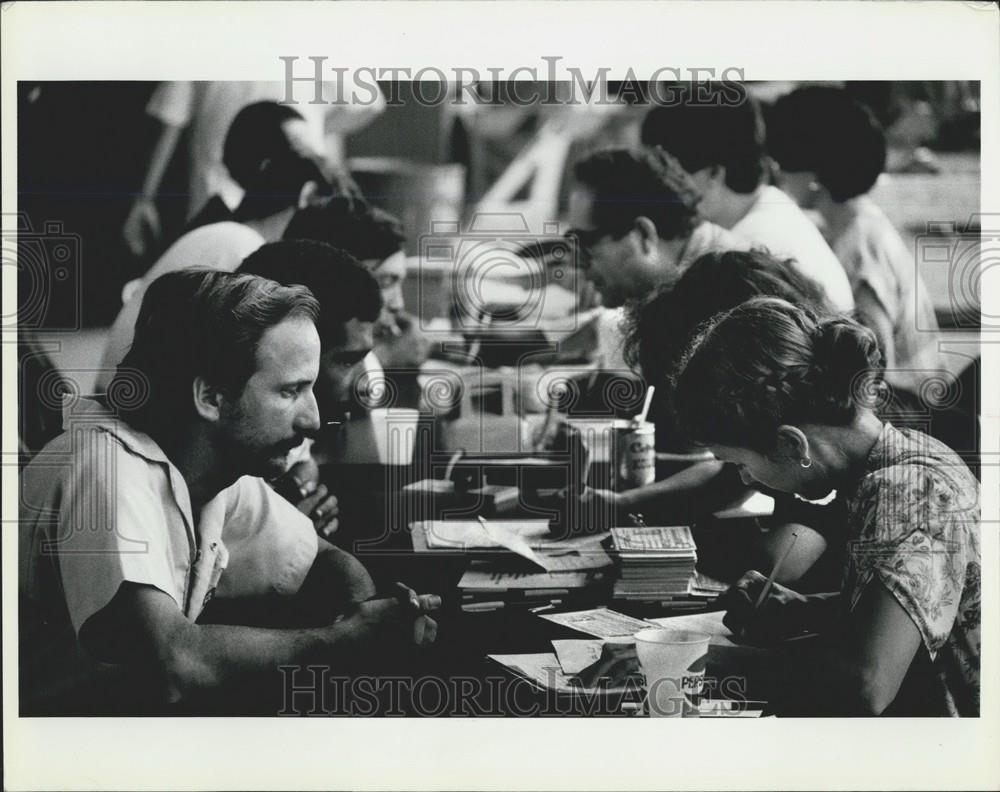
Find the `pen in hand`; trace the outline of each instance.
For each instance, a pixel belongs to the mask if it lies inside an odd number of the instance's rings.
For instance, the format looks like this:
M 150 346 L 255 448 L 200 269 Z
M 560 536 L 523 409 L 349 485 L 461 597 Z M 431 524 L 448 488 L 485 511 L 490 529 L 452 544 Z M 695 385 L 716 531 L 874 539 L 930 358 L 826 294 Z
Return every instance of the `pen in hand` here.
M 415 613 L 422 613 L 422 609 L 417 593 L 401 582 L 396 582 L 393 586 L 393 592 L 400 606 L 404 608 L 408 608 Z
M 790 554 L 798 538 L 798 532 L 793 532 L 790 540 L 783 553 L 774 566 L 763 587 L 754 605 L 755 610 L 759 609 L 762 604 L 765 600 L 787 558 Z
M 785 549 L 773 567 L 771 572 L 764 584 L 753 606 L 754 613 L 758 610 L 766 599 L 773 585 L 783 566 L 793 549 L 798 538 L 798 532 L 793 532 L 789 541 Z M 744 626 L 740 631 L 740 637 L 745 639 L 747 630 Z

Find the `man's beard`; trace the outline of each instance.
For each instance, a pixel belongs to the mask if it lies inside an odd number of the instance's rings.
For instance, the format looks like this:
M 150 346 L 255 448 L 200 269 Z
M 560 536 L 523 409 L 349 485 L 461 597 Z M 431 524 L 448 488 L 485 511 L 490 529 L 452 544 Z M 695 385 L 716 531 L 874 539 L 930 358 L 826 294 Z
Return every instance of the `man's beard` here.
M 283 475 L 290 466 L 289 456 L 292 450 L 300 445 L 303 439 L 300 435 L 266 447 L 251 447 L 244 443 L 236 442 L 227 449 L 227 458 L 233 468 L 239 471 L 241 475 L 247 475 L 269 479 Z

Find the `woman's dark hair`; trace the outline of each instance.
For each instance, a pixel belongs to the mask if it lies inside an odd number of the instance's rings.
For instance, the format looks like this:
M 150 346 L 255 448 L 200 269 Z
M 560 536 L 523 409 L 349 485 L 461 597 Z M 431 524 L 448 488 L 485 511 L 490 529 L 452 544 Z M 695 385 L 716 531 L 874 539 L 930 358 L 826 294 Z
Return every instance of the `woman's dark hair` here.
M 715 317 L 692 340 L 674 371 L 672 400 L 678 425 L 692 442 L 700 445 L 717 444 L 751 449 L 767 454 L 773 451 L 778 427 L 784 424 L 811 423 L 840 426 L 851 423 L 861 406 L 873 406 L 881 386 L 881 358 L 874 333 L 852 320 L 838 317 L 819 320 L 810 312 L 778 298 L 755 298 Z
M 769 153 L 785 172 L 811 171 L 829 192 L 834 201 L 841 202 L 866 193 L 872 188 L 885 166 L 887 150 L 884 131 L 869 109 L 842 89 L 830 86 L 807 86 L 796 90 L 778 99 L 768 114 L 768 134 L 767 145 Z
M 596 228 L 619 238 L 632 229 L 637 218 L 643 216 L 653 222 L 661 239 L 669 240 L 688 236 L 699 220 L 698 207 L 701 195 L 688 174 L 676 159 L 657 147 L 607 149 L 595 152 L 575 164 L 574 173 L 576 180 L 593 192 L 592 220 Z
M 625 325 L 625 359 L 632 368 L 640 370 L 647 382 L 660 386 L 698 327 L 709 318 L 755 297 L 765 296 L 779 298 L 807 308 L 819 316 L 834 312 L 821 287 L 798 270 L 793 261 L 780 259 L 761 249 L 749 251 L 709 252 L 696 259 L 675 284 L 663 286 L 648 299 L 628 306 Z
M 391 214 L 355 197 L 347 196 L 339 196 L 315 201 L 294 214 L 283 235 L 284 239 L 309 239 L 326 243 L 349 253 L 362 262 L 374 260 L 382 261 L 403 249 L 405 234 L 399 220 Z
M 347 252 L 318 241 L 301 239 L 286 240 L 265 244 L 247 257 L 240 266 L 239 272 L 254 275 L 287 285 L 296 284 L 307 287 L 318 301 L 320 308 L 318 328 L 324 349 L 346 343 L 344 325 L 353 318 L 372 323 L 378 318 L 382 307 L 382 299 L 377 281 L 354 256 Z
M 223 162 L 232 177 L 246 192 L 234 216 L 241 220 L 267 217 L 297 204 L 303 186 L 312 181 L 324 187 L 327 182 L 322 163 L 310 152 L 300 150 L 287 135 L 283 124 L 303 118 L 294 108 L 274 102 L 263 101 L 251 104 L 241 109 L 232 122 L 226 136 L 223 148 Z
M 192 381 L 200 376 L 238 397 L 257 367 L 256 349 L 265 331 L 292 317 L 303 317 L 315 323 L 319 316 L 319 305 L 308 290 L 300 286 L 285 287 L 266 279 L 249 275 L 196 268 L 162 275 L 151 283 L 144 296 L 136 324 L 133 343 L 109 385 L 106 398 L 118 415 L 136 428 L 151 434 L 178 428 L 193 417 Z
M 764 125 L 759 106 L 752 96 L 744 90 L 734 92 L 732 85 L 703 84 L 686 84 L 671 103 L 655 106 L 647 113 L 641 128 L 641 143 L 650 146 L 659 146 L 678 159 L 687 173 L 694 173 L 706 167 L 721 166 L 726 169 L 725 184 L 735 192 L 745 194 L 753 192 L 760 184 L 765 174 L 764 155 Z

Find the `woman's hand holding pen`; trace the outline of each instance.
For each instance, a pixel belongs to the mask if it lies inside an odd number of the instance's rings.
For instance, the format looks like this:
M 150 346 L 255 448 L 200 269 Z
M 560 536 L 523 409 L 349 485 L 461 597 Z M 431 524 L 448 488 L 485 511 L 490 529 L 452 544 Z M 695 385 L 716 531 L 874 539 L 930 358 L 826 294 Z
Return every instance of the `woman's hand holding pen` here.
M 802 632 L 808 628 L 806 616 L 808 598 L 786 587 L 772 581 L 768 587 L 768 578 L 756 571 L 749 571 L 719 598 L 718 605 L 728 611 L 722 622 L 736 634 L 749 640 L 772 641 L 792 636 Z

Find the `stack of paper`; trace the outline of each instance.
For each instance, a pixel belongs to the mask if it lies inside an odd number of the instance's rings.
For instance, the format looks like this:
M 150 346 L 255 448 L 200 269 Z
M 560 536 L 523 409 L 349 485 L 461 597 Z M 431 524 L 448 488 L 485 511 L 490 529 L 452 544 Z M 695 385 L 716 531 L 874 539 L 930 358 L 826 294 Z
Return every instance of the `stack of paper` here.
M 697 560 L 696 548 L 688 526 L 643 527 L 612 528 L 612 535 L 614 554 L 619 562 L 619 579 L 615 582 L 614 595 L 616 599 L 640 601 L 661 601 L 690 597 L 690 584 Z
M 493 610 L 512 604 L 530 606 L 561 605 L 570 597 L 577 598 L 586 591 L 595 590 L 607 581 L 606 572 L 613 562 L 600 546 L 560 551 L 539 551 L 539 556 L 550 570 L 537 572 L 515 571 L 493 562 L 472 562 L 459 582 L 463 610 L 469 611 Z

